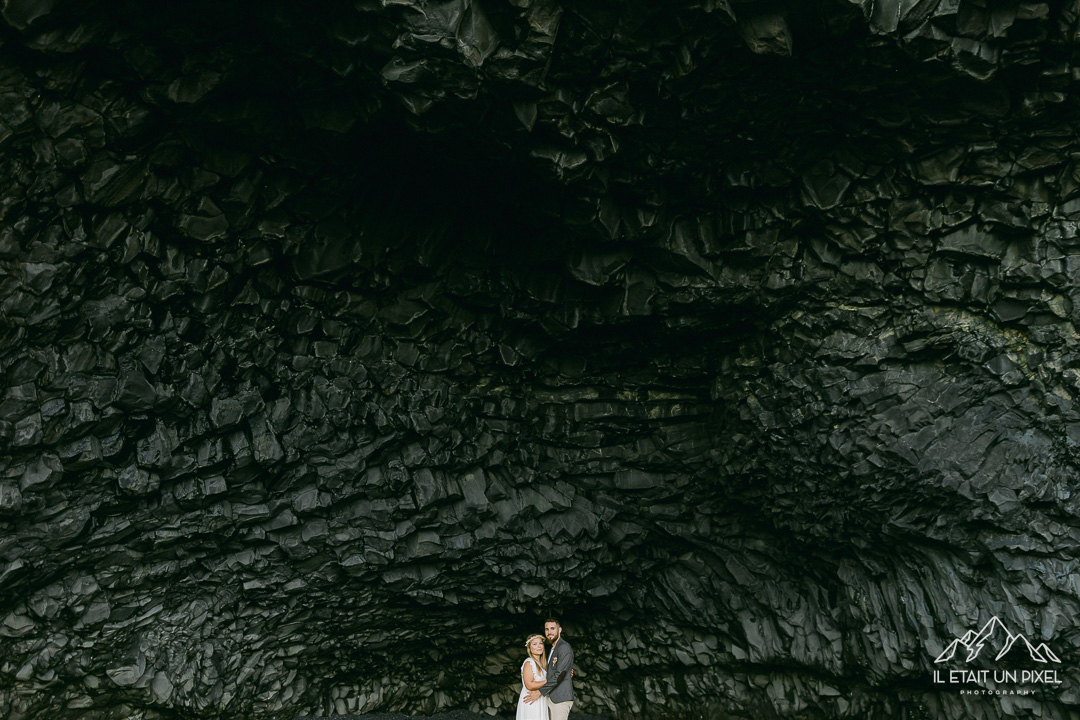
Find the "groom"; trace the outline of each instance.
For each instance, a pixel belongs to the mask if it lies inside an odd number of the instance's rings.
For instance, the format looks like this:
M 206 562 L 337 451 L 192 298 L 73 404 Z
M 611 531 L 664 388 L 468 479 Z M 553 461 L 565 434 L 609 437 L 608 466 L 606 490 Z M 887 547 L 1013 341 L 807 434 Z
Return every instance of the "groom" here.
M 573 689 L 572 674 L 574 657 L 573 650 L 569 643 L 562 638 L 562 628 L 558 620 L 550 619 L 545 622 L 545 635 L 552 646 L 547 663 L 547 681 L 540 689 L 529 692 L 525 702 L 530 704 L 539 699 L 542 694 L 548 703 L 550 720 L 566 720 L 573 705 Z

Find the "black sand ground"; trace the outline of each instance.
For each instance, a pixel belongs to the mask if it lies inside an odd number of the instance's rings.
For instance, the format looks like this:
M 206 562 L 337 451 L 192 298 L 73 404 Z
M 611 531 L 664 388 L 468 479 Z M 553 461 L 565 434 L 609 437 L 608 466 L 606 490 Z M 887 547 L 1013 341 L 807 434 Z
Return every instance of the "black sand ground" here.
M 491 715 L 480 713 L 475 713 L 465 710 L 455 710 L 427 716 L 413 716 L 395 713 L 370 713 L 349 715 L 313 716 L 299 717 L 295 720 L 513 720 L 513 715 Z M 571 716 L 572 720 L 613 720 L 613 716 L 609 714 L 593 715 L 584 713 L 572 712 Z

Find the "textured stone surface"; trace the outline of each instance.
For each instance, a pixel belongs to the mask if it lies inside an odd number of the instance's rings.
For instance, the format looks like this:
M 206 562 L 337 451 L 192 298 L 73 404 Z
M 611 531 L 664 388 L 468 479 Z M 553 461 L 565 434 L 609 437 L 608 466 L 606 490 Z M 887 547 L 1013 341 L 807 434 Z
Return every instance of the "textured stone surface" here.
M 1080 465 L 1077 221 L 1080 217 L 1077 14 L 1071 3 L 958 0 L 587 2 L 480 0 L 157 5 L 8 0 L 0 5 L 0 265 L 0 715 L 7 718 L 272 718 L 384 711 L 512 713 L 522 640 L 550 611 L 562 614 L 578 655 L 579 711 L 631 715 L 811 718 L 1069 718 L 1080 704 L 1078 472 Z M 937 653 L 993 615 L 1056 653 L 1061 684 L 1026 696 L 966 697 L 931 682 Z

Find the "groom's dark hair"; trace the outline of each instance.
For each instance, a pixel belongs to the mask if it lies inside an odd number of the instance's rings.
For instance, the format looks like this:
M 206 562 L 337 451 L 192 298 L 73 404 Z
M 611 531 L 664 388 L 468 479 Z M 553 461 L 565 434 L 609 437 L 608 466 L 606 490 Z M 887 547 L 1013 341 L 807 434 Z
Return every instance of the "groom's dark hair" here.
M 553 623 L 557 625 L 559 627 L 561 627 L 561 624 L 559 620 L 555 618 L 549 618 L 544 621 L 546 625 L 546 623 Z

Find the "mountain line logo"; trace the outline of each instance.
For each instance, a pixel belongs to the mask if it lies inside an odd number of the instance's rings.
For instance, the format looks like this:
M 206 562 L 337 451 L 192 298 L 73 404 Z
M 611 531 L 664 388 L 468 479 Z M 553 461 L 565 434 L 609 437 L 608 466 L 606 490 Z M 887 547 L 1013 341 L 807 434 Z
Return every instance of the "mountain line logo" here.
M 961 647 L 966 651 L 966 662 L 972 662 L 981 655 L 986 647 L 990 648 L 988 654 L 999 648 L 993 659 L 1000 660 L 1016 647 L 1027 650 L 1032 660 L 1041 663 L 1060 663 L 1060 659 L 1043 642 L 1036 647 L 1032 645 L 1023 634 L 1011 632 L 998 617 L 994 616 L 977 632 L 970 630 L 962 637 L 954 639 L 935 659 L 934 663 L 943 663 L 953 659 Z
M 1061 684 L 1057 668 L 1048 668 L 1048 664 L 1062 662 L 1044 642 L 1034 646 L 1023 634 L 1010 631 L 998 616 L 994 616 L 977 631 L 970 630 L 961 637 L 955 639 L 935 658 L 934 663 L 940 665 L 949 661 L 962 659 L 968 664 L 982 657 L 983 665 L 992 655 L 995 662 L 1011 654 L 1009 661 L 1024 660 L 1024 652 L 1042 669 L 1001 668 L 991 669 L 968 666 L 961 669 L 934 669 L 930 680 L 936 685 L 948 687 L 967 695 L 1030 695 L 1036 692 L 1036 686 L 1056 686 Z

